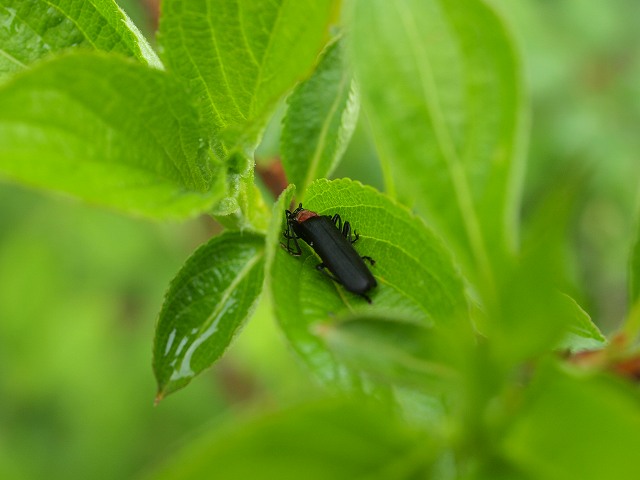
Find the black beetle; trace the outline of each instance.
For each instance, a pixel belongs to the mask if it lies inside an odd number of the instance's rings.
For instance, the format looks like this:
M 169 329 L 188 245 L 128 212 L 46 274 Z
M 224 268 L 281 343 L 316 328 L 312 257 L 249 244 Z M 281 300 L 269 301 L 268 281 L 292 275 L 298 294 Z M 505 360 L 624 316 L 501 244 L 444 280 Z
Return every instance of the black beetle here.
M 285 210 L 287 229 L 282 233 L 287 240 L 287 244 L 280 243 L 291 255 L 298 256 L 302 253 L 297 238 L 304 240 L 316 253 L 323 260 L 316 268 L 326 273 L 333 280 L 342 285 L 348 290 L 363 297 L 367 302 L 371 303 L 371 299 L 367 296 L 367 292 L 377 286 L 377 282 L 363 260 L 369 261 L 371 265 L 376 264 L 374 260 L 367 256 L 361 256 L 357 253 L 352 244 L 358 240 L 359 236 L 355 229 L 352 233 L 350 222 L 342 222 L 341 218 L 337 213 L 333 217 L 321 215 L 309 210 L 303 209 L 301 202 L 294 211 Z M 295 249 L 290 246 L 291 239 L 295 245 Z M 332 274 L 327 273 L 324 268 L 328 269 Z

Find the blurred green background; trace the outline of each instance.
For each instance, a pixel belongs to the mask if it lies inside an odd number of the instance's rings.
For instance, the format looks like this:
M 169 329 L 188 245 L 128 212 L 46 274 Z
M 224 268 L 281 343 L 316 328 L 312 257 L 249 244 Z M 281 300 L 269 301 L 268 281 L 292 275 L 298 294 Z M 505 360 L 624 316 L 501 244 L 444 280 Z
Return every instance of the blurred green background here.
M 167 284 L 190 253 L 217 230 L 210 220 L 200 219 L 185 223 L 160 225 L 125 217 L 60 196 L 43 194 L 0 182 L 0 478 L 126 478 L 148 471 L 177 449 L 223 422 L 233 422 L 236 417 L 312 396 L 314 389 L 274 326 L 269 307 L 265 301 L 223 361 L 183 390 L 153 408 L 155 389 L 151 368 L 151 347 L 154 325 Z M 532 130 L 523 205 L 524 220 L 552 191 L 575 179 L 575 213 L 569 226 L 567 264 L 579 300 L 606 333 L 617 327 L 626 309 L 626 260 L 634 232 L 638 204 L 640 99 L 640 2 L 629 0 L 594 2 L 535 0 L 520 1 L 494 0 L 511 27 L 525 57 L 526 75 L 532 97 Z M 349 176 L 379 186 L 379 174 L 365 128 L 360 126 L 336 176 Z M 145 2 L 119 2 L 150 38 L 153 21 Z

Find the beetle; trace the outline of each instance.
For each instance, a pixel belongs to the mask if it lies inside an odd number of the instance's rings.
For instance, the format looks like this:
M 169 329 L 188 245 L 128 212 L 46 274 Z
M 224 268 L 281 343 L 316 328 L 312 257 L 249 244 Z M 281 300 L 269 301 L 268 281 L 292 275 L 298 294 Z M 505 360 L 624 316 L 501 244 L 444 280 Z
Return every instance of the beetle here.
M 286 244 L 280 243 L 291 255 L 297 256 L 301 255 L 301 249 L 297 239 L 303 239 L 323 261 L 315 267 L 326 274 L 333 280 L 342 285 L 349 291 L 362 297 L 370 304 L 371 300 L 367 294 L 372 289 L 377 286 L 377 282 L 363 260 L 367 260 L 372 266 L 376 263 L 370 256 L 360 256 L 352 245 L 359 239 L 359 235 L 355 230 L 351 231 L 351 224 L 347 221 L 343 222 L 340 215 L 336 214 L 332 217 L 319 214 L 313 211 L 304 209 L 301 202 L 294 211 L 285 210 L 287 229 L 282 233 L 287 240 Z M 292 239 L 295 247 L 290 247 Z

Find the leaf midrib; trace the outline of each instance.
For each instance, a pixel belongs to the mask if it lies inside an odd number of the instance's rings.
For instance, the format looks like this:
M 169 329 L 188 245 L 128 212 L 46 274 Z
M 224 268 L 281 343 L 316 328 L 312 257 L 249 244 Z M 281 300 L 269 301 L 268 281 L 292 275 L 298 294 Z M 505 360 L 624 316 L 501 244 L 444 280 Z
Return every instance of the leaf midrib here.
M 248 116 L 251 117 L 254 115 L 254 107 L 257 96 L 257 93 L 261 84 L 266 60 L 269 56 L 272 46 L 274 35 L 274 33 L 277 29 L 281 20 L 283 7 L 287 0 L 281 0 L 277 10 L 276 16 L 269 34 L 269 38 L 265 49 L 259 64 L 258 75 L 257 75 L 248 112 Z
M 217 62 L 220 67 L 220 71 L 223 77 L 225 83 L 225 87 L 237 111 L 242 119 L 246 121 L 246 116 L 240 107 L 233 91 L 226 72 L 225 63 L 222 59 L 216 36 L 216 31 L 211 20 L 210 7 L 210 0 L 205 1 L 206 9 L 205 16 L 211 35 L 212 45 L 216 53 Z M 206 81 L 207 89 L 209 88 L 209 85 Z M 239 9 L 239 5 L 237 4 Z
M 223 290 L 219 301 L 214 309 L 202 324 L 198 332 L 197 336 L 199 336 L 209 328 L 212 322 L 219 314 L 226 304 L 228 300 L 241 282 L 248 278 L 255 265 L 263 258 L 265 254 L 264 250 L 262 250 L 251 258 L 241 270 L 239 270 L 237 274 L 227 288 Z
M 391 3 L 397 10 L 400 19 L 410 39 L 409 45 L 420 80 L 425 105 L 431 119 L 435 134 L 452 182 L 460 215 L 473 253 L 486 281 L 493 283 L 493 276 L 488 258 L 484 239 L 477 214 L 473 206 L 473 200 L 467 180 L 464 167 L 461 162 L 450 134 L 441 109 L 437 86 L 434 81 L 429 57 L 424 50 L 417 31 L 417 27 L 405 3 L 400 1 Z
M 341 80 L 338 86 L 337 93 L 329 111 L 322 124 L 322 126 L 310 165 L 307 171 L 307 175 L 302 186 L 305 187 L 310 184 L 312 180 L 316 178 L 316 174 L 326 143 L 328 131 L 342 99 L 345 89 L 345 85 L 349 82 L 349 77 L 343 69 Z

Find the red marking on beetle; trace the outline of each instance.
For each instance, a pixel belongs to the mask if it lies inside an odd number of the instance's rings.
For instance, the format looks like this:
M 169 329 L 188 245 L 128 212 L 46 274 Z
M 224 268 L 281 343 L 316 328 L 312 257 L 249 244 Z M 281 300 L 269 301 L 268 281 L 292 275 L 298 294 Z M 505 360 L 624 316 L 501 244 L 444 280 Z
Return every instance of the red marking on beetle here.
M 302 209 L 296 215 L 295 219 L 298 223 L 302 223 L 309 219 L 310 218 L 319 216 L 316 212 L 308 210 Z

